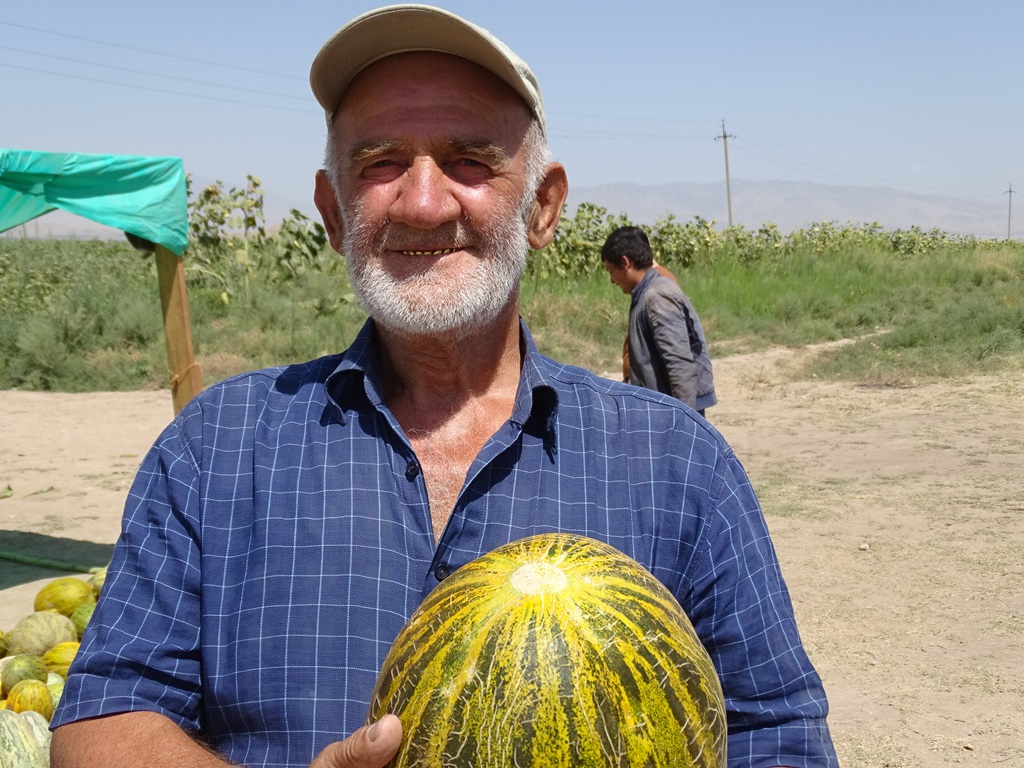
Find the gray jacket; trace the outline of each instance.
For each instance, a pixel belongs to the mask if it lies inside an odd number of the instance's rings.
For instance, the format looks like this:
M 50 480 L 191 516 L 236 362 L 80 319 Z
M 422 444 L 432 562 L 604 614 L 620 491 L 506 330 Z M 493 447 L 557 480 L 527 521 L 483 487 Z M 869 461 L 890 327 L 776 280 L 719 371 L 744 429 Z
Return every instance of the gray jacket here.
M 671 395 L 699 411 L 716 404 L 711 362 L 701 323 L 688 297 L 675 282 L 651 268 L 632 291 L 629 322 L 629 355 L 631 383 Z

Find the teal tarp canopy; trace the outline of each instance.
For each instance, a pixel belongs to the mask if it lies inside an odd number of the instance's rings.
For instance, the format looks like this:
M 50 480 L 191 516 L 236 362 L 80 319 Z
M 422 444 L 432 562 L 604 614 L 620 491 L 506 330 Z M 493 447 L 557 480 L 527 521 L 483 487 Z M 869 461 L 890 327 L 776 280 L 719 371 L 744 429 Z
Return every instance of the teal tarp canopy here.
M 20 150 L 0 149 L 0 232 L 10 229 L 58 208 L 134 235 L 163 246 L 180 256 L 187 246 L 188 220 L 186 177 L 180 158 L 43 152 Z

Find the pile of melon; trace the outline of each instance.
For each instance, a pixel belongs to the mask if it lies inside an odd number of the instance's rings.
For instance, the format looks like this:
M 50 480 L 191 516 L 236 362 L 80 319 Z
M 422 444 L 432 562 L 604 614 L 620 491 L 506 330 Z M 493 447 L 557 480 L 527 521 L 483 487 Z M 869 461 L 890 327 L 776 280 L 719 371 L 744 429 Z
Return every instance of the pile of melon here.
M 45 584 L 35 598 L 33 610 L 6 632 L 0 627 L 0 768 L 43 768 L 49 765 L 49 721 L 60 698 L 69 667 L 78 650 L 82 635 L 90 619 L 107 570 L 99 569 L 88 579 L 61 577 Z

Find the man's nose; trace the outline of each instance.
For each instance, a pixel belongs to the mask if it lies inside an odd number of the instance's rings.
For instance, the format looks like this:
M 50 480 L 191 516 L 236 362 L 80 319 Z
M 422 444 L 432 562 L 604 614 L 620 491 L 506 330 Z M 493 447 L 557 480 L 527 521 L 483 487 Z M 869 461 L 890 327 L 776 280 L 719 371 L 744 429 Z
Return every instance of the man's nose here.
M 415 159 L 403 175 L 398 195 L 388 212 L 389 217 L 392 221 L 421 229 L 432 229 L 443 223 L 458 219 L 461 214 L 461 206 L 453 193 L 453 181 L 447 177 L 443 170 L 431 157 L 421 157 Z

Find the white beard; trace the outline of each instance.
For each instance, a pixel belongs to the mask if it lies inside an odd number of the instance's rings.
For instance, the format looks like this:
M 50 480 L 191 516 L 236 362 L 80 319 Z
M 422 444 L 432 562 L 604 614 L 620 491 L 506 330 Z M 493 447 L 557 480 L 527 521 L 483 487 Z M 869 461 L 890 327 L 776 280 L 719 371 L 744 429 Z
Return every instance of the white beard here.
M 340 205 L 344 219 L 343 248 L 353 289 L 370 316 L 385 328 L 414 335 L 433 334 L 463 335 L 486 326 L 495 320 L 515 293 L 525 266 L 529 246 L 525 216 L 515 208 L 497 213 L 492 226 L 480 230 L 461 221 L 447 223 L 428 233 L 384 220 L 376 223 Z M 436 247 L 439 242 L 473 248 L 479 255 L 457 274 L 438 265 L 438 256 L 409 256 L 410 266 L 406 274 L 396 274 L 384 265 L 380 255 L 389 248 L 413 251 Z M 466 263 L 466 255 L 461 254 L 460 264 Z

